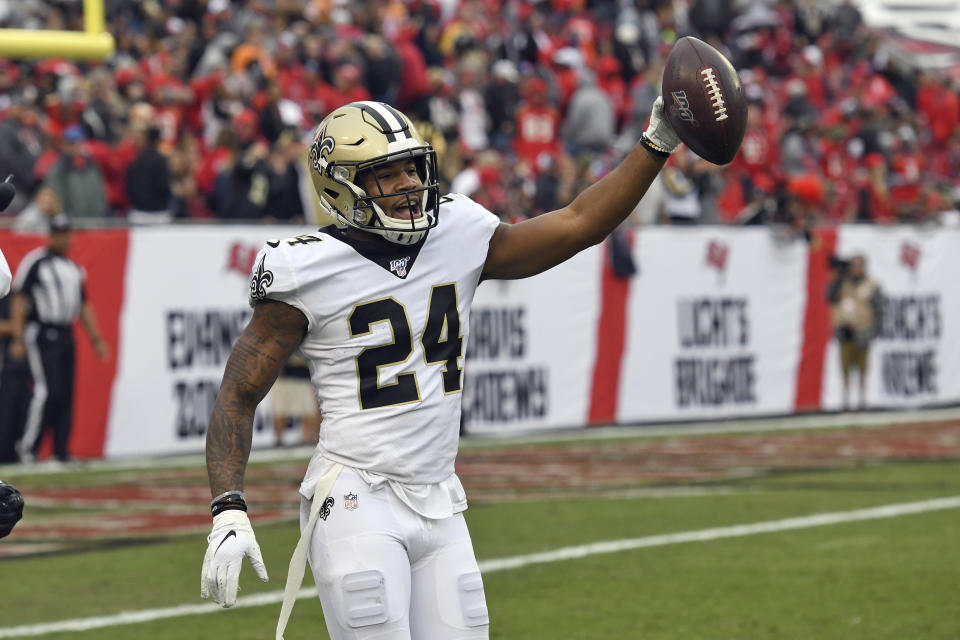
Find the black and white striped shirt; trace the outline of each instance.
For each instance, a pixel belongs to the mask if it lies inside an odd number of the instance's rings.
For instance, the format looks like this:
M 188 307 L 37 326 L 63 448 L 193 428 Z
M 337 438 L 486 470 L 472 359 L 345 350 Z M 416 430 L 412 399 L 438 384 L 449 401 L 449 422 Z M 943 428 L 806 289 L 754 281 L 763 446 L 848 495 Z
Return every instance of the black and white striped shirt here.
M 79 314 L 85 298 L 84 282 L 86 273 L 78 264 L 66 257 L 53 252 L 44 246 L 32 251 L 25 256 L 18 269 L 13 284 L 13 291 L 26 295 L 30 302 L 28 321 L 59 325 L 69 325 Z

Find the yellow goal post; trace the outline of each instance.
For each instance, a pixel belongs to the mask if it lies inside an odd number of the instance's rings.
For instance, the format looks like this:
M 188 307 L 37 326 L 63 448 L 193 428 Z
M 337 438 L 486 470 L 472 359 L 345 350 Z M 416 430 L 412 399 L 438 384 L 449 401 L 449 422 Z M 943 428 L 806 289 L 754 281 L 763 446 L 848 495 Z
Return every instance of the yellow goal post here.
M 16 59 L 21 58 L 33 58 L 64 57 L 74 59 L 103 60 L 111 55 L 115 48 L 114 38 L 106 30 L 104 0 L 83 0 L 84 31 L 7 29 L 0 29 L 0 58 Z

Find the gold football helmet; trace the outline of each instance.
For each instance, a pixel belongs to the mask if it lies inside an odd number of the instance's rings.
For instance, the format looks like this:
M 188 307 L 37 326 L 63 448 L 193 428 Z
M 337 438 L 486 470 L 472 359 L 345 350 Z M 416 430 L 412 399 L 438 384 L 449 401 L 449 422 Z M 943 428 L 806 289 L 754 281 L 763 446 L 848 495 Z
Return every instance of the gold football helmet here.
M 322 208 L 336 220 L 350 227 L 377 234 L 397 244 L 413 244 L 422 239 L 426 231 L 438 224 L 439 188 L 435 150 L 421 137 L 409 118 L 391 106 L 378 102 L 364 101 L 351 103 L 333 111 L 319 124 L 310 152 L 311 174 Z M 387 163 L 413 159 L 422 186 L 396 193 L 369 194 L 361 187 L 360 175 L 372 175 L 377 182 L 377 168 Z M 408 219 L 390 217 L 374 201 L 374 197 L 406 195 L 418 214 Z

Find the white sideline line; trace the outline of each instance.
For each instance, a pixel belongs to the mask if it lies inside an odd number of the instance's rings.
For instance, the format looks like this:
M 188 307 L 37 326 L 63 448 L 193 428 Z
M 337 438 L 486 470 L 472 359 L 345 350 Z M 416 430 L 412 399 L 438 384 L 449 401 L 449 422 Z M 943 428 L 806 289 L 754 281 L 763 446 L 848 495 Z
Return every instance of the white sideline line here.
M 593 555 L 690 542 L 701 542 L 759 534 L 818 527 L 829 525 L 894 517 L 948 509 L 960 508 L 960 496 L 893 504 L 842 512 L 833 512 L 754 523 L 602 542 L 561 548 L 552 551 L 480 561 L 480 571 L 485 574 L 532 565 L 586 557 Z M 0 628 L 0 638 L 15 638 L 42 635 L 57 632 L 81 631 L 190 615 L 214 613 L 224 611 L 212 602 L 127 612 L 105 616 L 83 618 L 47 623 Z M 283 591 L 239 597 L 235 608 L 255 607 L 283 602 Z M 298 599 L 316 597 L 315 587 L 306 587 L 298 591 Z
M 844 512 L 834 512 L 754 523 L 612 541 L 601 542 L 562 548 L 553 551 L 484 561 L 480 563 L 481 572 L 487 572 L 518 568 L 531 565 L 585 557 L 593 555 L 690 542 L 701 542 L 759 534 L 817 527 L 836 524 L 878 519 L 956 508 L 960 508 L 960 496 L 915 502 L 893 504 Z

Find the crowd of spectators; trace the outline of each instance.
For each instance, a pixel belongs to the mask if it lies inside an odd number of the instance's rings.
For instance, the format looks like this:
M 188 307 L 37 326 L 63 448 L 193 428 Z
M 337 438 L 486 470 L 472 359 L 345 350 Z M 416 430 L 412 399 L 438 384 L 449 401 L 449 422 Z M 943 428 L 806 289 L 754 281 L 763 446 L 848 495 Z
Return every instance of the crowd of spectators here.
M 116 54 L 99 64 L 52 58 L 0 63 L 0 174 L 13 173 L 20 196 L 12 208 L 18 228 L 42 229 L 48 216 L 65 210 L 81 225 L 91 219 L 144 223 L 186 219 L 318 221 L 305 161 L 312 128 L 331 110 L 354 100 L 385 100 L 411 115 L 437 149 L 445 185 L 472 197 L 508 221 L 554 209 L 613 167 L 638 139 L 657 93 L 664 60 L 676 38 L 692 34 L 716 46 L 739 69 L 749 103 L 748 128 L 740 153 L 730 166 L 716 167 L 680 149 L 636 212 L 633 222 L 785 223 L 801 230 L 822 221 L 925 221 L 960 198 L 960 101 L 957 84 L 937 75 L 903 73 L 892 66 L 853 4 L 801 0 L 764 3 L 730 0 L 107 0 L 107 25 L 117 42 Z M 82 3 L 70 0 L 0 0 L 0 27 L 80 30 Z

